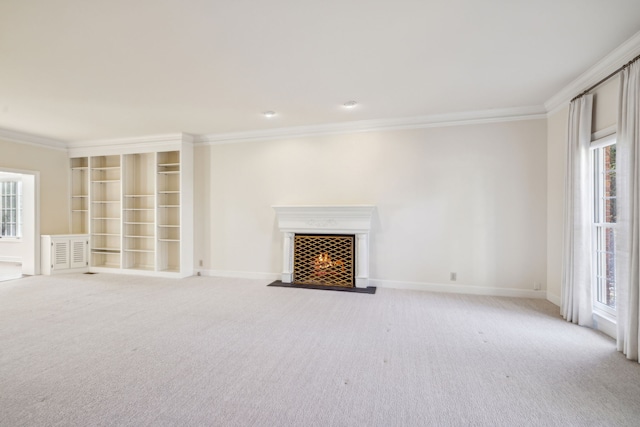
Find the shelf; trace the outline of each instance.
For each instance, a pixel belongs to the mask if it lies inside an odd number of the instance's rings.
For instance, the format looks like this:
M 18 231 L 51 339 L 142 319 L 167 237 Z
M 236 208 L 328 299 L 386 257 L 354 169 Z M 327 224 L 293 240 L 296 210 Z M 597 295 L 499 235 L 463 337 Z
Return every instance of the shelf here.
M 144 253 L 153 253 L 156 251 L 152 250 L 136 249 L 124 249 L 124 252 Z
M 93 200 L 95 201 L 91 201 L 91 203 L 98 204 L 103 204 L 116 203 L 120 203 L 120 201 L 97 201 Z
M 179 205 L 160 205 L 157 207 L 162 208 L 178 208 L 181 206 Z
M 70 197 L 74 198 L 87 198 L 90 196 L 86 195 L 74 195 Z
M 158 166 L 161 167 L 173 167 L 180 166 L 180 163 L 159 163 Z
M 88 210 L 84 209 L 72 209 L 72 212 L 88 212 Z
M 73 167 L 70 169 L 75 170 L 81 171 L 88 170 L 88 167 Z
M 180 239 L 158 239 L 158 241 L 165 242 L 180 242 Z
M 151 225 L 155 223 L 153 222 L 124 222 L 124 224 L 139 225 Z
M 143 197 L 153 197 L 156 195 L 152 194 L 143 194 L 139 195 L 124 195 L 124 197 L 134 198 Z
M 128 238 L 145 238 L 152 239 L 155 237 L 153 236 L 135 235 L 126 235 L 123 237 Z
M 107 217 L 95 217 L 91 219 L 94 220 L 120 220 L 120 218 L 118 217 L 109 218 Z
M 111 180 L 93 180 L 90 182 L 95 183 L 119 183 L 120 181 L 120 179 L 113 179 Z
M 92 248 L 91 251 L 92 253 L 107 254 L 116 254 L 120 253 L 120 249 L 108 248 Z
M 159 224 L 158 227 L 163 228 L 178 228 L 181 226 L 179 225 L 173 225 L 163 224 Z
M 120 234 L 114 233 L 93 233 L 90 235 L 95 236 L 120 236 Z
M 153 211 L 156 209 L 152 208 L 126 208 L 123 210 L 128 211 Z
M 181 192 L 177 190 L 162 190 L 157 192 L 160 194 L 178 194 Z
M 180 171 L 158 171 L 158 174 L 165 174 L 169 175 L 174 174 L 180 174 Z
M 117 170 L 121 168 L 120 166 L 109 166 L 107 167 L 93 167 L 90 169 L 95 170 Z

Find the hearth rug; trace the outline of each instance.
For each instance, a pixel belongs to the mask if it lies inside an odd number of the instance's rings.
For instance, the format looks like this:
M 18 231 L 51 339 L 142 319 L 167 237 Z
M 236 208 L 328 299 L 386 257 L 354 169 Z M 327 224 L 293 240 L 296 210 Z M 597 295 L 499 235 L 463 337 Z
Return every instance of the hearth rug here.
M 284 283 L 279 280 L 277 280 L 267 286 L 279 287 L 294 288 L 312 289 L 323 290 L 327 290 L 347 292 L 357 293 L 374 294 L 376 293 L 376 287 L 370 286 L 366 288 L 350 287 L 326 286 L 320 285 L 308 285 L 304 284 Z

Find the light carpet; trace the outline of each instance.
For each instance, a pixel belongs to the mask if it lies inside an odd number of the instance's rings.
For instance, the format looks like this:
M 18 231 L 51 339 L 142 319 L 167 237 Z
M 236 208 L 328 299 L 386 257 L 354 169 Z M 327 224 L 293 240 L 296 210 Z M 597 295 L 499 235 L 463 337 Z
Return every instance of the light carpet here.
M 257 426 L 637 426 L 640 421 L 640 364 L 626 360 L 615 348 L 613 340 L 594 331 L 562 321 L 556 307 L 547 301 L 380 289 L 376 295 L 267 287 L 268 282 L 199 277 L 177 280 L 129 276 L 76 274 L 60 276 L 36 276 L 0 284 L 0 425 L 157 426 L 170 425 Z

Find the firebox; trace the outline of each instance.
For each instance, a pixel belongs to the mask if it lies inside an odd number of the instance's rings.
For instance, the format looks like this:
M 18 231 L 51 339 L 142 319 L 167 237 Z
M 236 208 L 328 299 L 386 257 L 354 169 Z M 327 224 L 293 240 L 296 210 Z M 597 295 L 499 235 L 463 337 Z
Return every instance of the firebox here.
M 302 234 L 294 234 L 294 248 L 293 283 L 298 284 L 345 287 L 355 287 L 355 235 Z

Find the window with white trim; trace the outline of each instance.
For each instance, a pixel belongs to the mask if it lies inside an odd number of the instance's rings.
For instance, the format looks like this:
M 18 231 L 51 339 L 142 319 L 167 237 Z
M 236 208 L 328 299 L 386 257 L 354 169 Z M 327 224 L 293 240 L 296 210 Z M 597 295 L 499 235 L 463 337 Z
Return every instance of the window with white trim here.
M 0 181 L 0 237 L 5 237 L 20 238 L 22 235 L 22 181 Z
M 615 246 L 615 230 L 617 218 L 616 181 L 616 141 L 613 136 L 608 138 L 592 142 L 593 212 L 592 218 L 593 224 L 592 244 L 593 250 L 593 269 L 592 278 L 594 301 L 594 308 L 602 310 L 615 316 L 616 302 L 616 291 L 615 268 L 616 259 Z

